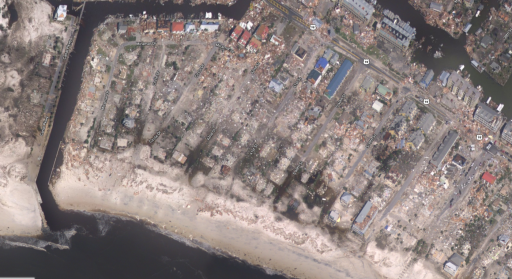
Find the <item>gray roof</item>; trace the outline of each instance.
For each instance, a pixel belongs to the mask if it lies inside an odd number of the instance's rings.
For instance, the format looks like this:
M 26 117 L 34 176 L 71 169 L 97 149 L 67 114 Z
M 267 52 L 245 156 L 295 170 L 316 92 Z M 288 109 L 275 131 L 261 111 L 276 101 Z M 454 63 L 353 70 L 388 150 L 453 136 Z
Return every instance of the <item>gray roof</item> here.
M 330 60 L 329 61 L 330 64 L 336 64 L 338 62 L 339 58 L 339 54 L 335 53 L 334 54 Z
M 501 70 L 501 68 L 498 63 L 497 63 L 494 61 L 493 61 L 490 66 L 493 71 L 497 71 Z
M 359 34 L 360 31 L 359 24 L 355 23 L 353 26 L 353 30 L 354 34 Z
M 275 79 L 272 79 L 268 87 L 277 93 L 281 93 L 280 92 L 283 88 L 284 87 L 283 83 L 279 80 L 274 78 Z
M 491 37 L 487 34 L 486 34 L 482 39 L 480 44 L 485 48 L 490 45 L 493 41 Z
M 504 127 L 502 134 L 502 138 L 504 136 L 510 136 L 508 137 L 512 136 L 512 122 L 507 122 L 505 126 Z
M 369 201 L 367 201 L 356 218 L 355 221 L 357 223 L 361 223 L 365 218 L 369 212 L 372 206 L 372 203 Z
M 438 149 L 433 156 L 431 163 L 436 166 L 439 167 L 441 163 L 442 162 L 457 139 L 459 134 L 455 131 L 450 131 L 438 148 Z
M 361 85 L 361 88 L 365 89 L 363 90 L 368 90 L 373 83 L 374 83 L 374 79 L 370 76 L 366 76 Z
M 389 128 L 392 130 L 401 130 L 405 127 L 406 123 L 405 117 L 401 115 L 399 115 L 395 117 L 391 124 Z
M 415 102 L 410 100 L 406 102 L 402 107 L 399 114 L 404 114 L 402 115 L 409 116 L 413 114 L 413 113 L 416 109 L 417 108 Z
M 478 116 L 482 118 L 486 121 L 488 122 L 492 122 L 495 116 L 496 117 L 498 114 L 498 112 L 493 109 L 489 107 L 485 104 L 481 103 L 479 103 L 475 112 L 475 116 Z
M 352 196 L 350 193 L 346 192 L 345 192 L 341 195 L 340 200 L 340 201 L 344 202 L 348 204 L 352 198 Z
M 381 22 L 381 28 L 379 31 L 380 34 L 385 37 L 392 40 L 398 44 L 402 46 L 407 46 L 411 43 L 409 42 L 414 39 L 416 34 L 416 29 L 410 26 L 408 22 L 402 21 L 399 16 L 388 10 L 384 10 L 383 13 L 385 16 Z
M 425 138 L 421 130 L 418 130 L 414 132 L 409 136 L 408 142 L 411 142 L 414 146 L 415 148 L 419 148 L 423 142 L 424 142 Z
M 129 118 L 124 118 L 122 121 L 122 123 L 125 127 L 130 128 L 134 128 L 135 126 L 135 119 L 131 118 L 127 117 Z
M 455 253 L 447 260 L 452 263 L 456 266 L 459 267 L 464 260 L 464 258 L 460 255 L 456 253 Z
M 499 241 L 505 244 L 509 241 L 510 237 L 507 235 L 499 235 L 498 237 L 498 241 Z
M 435 11 L 439 11 L 439 12 L 443 10 L 443 6 L 440 3 L 432 2 L 431 1 L 430 8 L 431 9 Z
M 334 54 L 335 52 L 329 48 L 327 48 L 324 52 L 323 57 L 328 60 L 331 59 L 331 58 Z
M 375 10 L 373 6 L 369 3 L 364 0 L 343 0 L 343 4 L 349 7 L 352 13 L 356 13 L 361 16 L 369 20 Z
M 123 22 L 118 22 L 117 29 L 118 27 L 118 31 L 126 31 L 128 26 L 127 25 L 126 23 L 122 21 Z
M 425 133 L 427 133 L 431 128 L 435 122 L 435 120 L 434 116 L 430 113 L 427 113 L 423 114 L 418 123 L 418 128 L 422 130 Z

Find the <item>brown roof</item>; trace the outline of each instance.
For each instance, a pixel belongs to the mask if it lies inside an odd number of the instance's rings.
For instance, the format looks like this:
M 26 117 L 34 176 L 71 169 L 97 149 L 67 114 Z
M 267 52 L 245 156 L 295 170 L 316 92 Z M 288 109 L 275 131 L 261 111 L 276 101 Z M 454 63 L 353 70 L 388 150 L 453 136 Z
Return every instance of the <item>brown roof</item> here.
M 172 22 L 172 32 L 183 32 L 184 30 L 184 22 Z

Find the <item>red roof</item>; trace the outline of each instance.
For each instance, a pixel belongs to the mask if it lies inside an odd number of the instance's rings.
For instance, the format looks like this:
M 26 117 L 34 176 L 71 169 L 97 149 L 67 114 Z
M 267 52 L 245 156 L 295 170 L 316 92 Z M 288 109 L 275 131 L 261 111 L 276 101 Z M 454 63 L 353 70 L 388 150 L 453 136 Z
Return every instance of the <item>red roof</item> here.
M 488 172 L 485 172 L 482 177 L 482 179 L 483 179 L 489 183 L 491 184 L 495 184 L 494 183 L 496 179 L 496 177 L 492 175 Z
M 261 46 L 261 42 L 255 38 L 254 37 L 250 40 L 249 45 L 250 46 L 254 49 L 256 50 Z
M 265 25 L 260 25 L 255 34 L 257 37 L 263 40 L 265 40 L 269 31 L 269 28 Z
M 184 30 L 184 22 L 172 22 L 172 32 L 183 32 Z
M 251 35 L 251 33 L 246 30 L 245 29 L 240 39 L 240 43 L 246 44 L 248 42 Z
M 242 27 L 238 25 L 233 31 L 231 35 L 232 38 L 236 40 L 240 35 L 242 33 L 243 29 Z

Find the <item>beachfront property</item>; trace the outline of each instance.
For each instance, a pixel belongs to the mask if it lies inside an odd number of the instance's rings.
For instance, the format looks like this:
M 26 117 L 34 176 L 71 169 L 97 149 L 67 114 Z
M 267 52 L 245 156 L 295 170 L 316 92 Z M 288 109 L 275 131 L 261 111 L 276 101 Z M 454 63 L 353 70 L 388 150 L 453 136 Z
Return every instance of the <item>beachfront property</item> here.
M 486 48 L 493 42 L 491 37 L 487 34 L 482 38 L 482 39 L 480 43 L 480 45 L 484 48 Z
M 118 34 L 122 34 L 126 33 L 128 26 L 125 21 L 121 21 L 117 23 L 117 32 Z
M 403 51 L 407 49 L 411 41 L 414 40 L 416 33 L 416 29 L 410 26 L 408 22 L 403 22 L 399 16 L 388 10 L 383 11 L 384 16 L 380 24 L 380 27 L 378 31 L 378 37 L 390 43 Z
M 464 259 L 459 254 L 455 253 L 445 262 L 444 267 L 444 271 L 445 271 L 452 276 L 455 276 L 457 272 L 458 269 L 462 263 Z
M 364 22 L 369 21 L 372 16 L 375 10 L 373 6 L 369 3 L 364 0 L 342 0 L 341 2 L 342 6 L 346 8 L 355 16 L 360 20 Z
M 419 84 L 424 88 L 428 87 L 430 83 L 433 79 L 434 75 L 434 73 L 432 69 L 428 69 L 425 74 L 421 80 Z
M 424 113 L 418 122 L 418 124 L 417 128 L 426 134 L 430 132 L 430 131 L 434 125 L 435 121 L 435 117 L 430 113 Z
M 334 96 L 337 90 L 341 85 L 351 69 L 353 64 L 347 59 L 346 58 L 332 79 L 327 87 L 325 92 L 325 96 L 330 99 Z
M 501 135 L 502 139 L 511 144 L 512 144 L 512 124 L 511 122 L 507 122 L 503 129 L 502 133 Z
M 454 70 L 449 77 L 447 85 L 451 90 L 452 94 L 456 95 L 459 100 L 463 100 L 468 106 L 473 107 L 478 103 L 482 95 L 482 93 L 475 88 L 465 79 L 456 72 Z
M 487 128 L 491 131 L 495 133 L 502 127 L 503 121 L 504 120 L 500 113 L 483 103 L 479 103 L 474 113 L 474 119 L 485 126 Z
M 443 139 L 443 141 L 440 145 L 437 150 L 434 154 L 430 163 L 435 166 L 439 169 L 441 168 L 441 164 L 453 145 L 457 139 L 459 135 L 456 131 L 450 131 L 447 136 Z
M 59 6 L 56 11 L 54 19 L 58 21 L 62 21 L 66 18 L 67 12 L 67 5 L 59 5 Z
M 375 204 L 374 206 L 370 201 L 367 201 L 355 219 L 352 225 L 352 231 L 353 231 L 361 235 L 364 235 L 369 227 L 373 221 L 378 212 L 378 208 Z

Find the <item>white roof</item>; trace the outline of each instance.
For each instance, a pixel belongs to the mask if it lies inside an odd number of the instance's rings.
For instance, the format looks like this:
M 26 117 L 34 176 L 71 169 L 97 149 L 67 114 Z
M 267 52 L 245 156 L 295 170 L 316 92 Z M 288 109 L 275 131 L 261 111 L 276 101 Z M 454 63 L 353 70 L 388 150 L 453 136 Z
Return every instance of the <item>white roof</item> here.
M 379 101 L 377 100 L 373 103 L 372 108 L 374 109 L 378 112 L 380 112 L 384 105 Z

